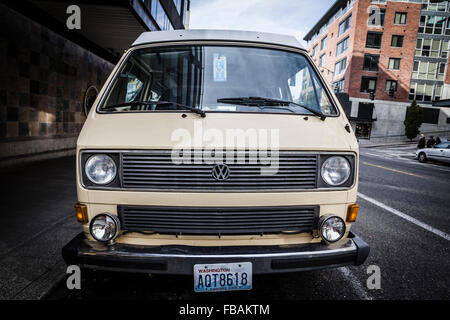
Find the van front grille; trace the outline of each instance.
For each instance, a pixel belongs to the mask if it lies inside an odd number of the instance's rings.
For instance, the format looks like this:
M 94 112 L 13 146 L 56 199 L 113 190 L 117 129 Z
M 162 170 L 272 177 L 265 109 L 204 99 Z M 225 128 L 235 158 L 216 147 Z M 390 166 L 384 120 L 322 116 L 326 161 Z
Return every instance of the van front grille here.
M 122 172 L 121 180 L 123 189 L 171 190 L 204 191 L 259 191 L 282 190 L 296 190 L 313 189 L 317 187 L 317 176 L 318 154 L 293 151 L 279 151 L 277 164 L 272 161 L 272 167 L 277 169 L 268 175 L 266 170 L 270 170 L 271 162 L 250 161 L 251 154 L 247 151 L 242 153 L 232 152 L 230 157 L 230 152 L 223 154 L 223 163 L 228 166 L 229 176 L 224 180 L 219 180 L 213 176 L 213 170 L 218 163 L 207 163 L 207 161 L 196 162 L 192 153 L 190 163 L 175 164 L 172 160 L 171 151 L 165 150 L 161 151 L 147 151 L 125 152 L 121 154 Z
M 319 206 L 293 206 L 271 207 L 181 207 L 155 206 L 117 206 L 122 229 L 131 232 L 153 232 L 161 234 L 182 234 L 205 235 L 237 235 L 260 234 L 272 234 L 302 232 L 312 232 L 319 213 Z

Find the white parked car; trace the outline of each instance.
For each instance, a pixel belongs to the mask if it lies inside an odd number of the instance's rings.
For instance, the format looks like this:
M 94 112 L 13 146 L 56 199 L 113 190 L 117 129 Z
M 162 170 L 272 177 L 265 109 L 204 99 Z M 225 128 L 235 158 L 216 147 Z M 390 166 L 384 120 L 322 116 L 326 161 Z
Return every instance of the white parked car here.
M 428 161 L 426 160 L 432 160 L 445 162 L 450 163 L 450 142 L 446 141 L 438 145 L 436 145 L 432 148 L 428 148 L 420 149 L 416 151 L 416 158 L 423 163 Z

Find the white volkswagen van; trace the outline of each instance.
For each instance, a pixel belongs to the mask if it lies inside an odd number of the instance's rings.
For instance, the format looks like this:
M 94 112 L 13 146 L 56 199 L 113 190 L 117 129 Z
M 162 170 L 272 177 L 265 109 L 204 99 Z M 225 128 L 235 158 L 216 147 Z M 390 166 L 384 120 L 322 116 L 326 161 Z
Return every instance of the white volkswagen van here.
M 306 52 L 294 37 L 256 32 L 194 30 L 143 33 L 122 57 L 94 102 L 78 140 L 77 153 L 77 219 L 82 225 L 82 232 L 63 248 L 65 262 L 86 268 L 135 272 L 193 275 L 195 292 L 251 289 L 253 274 L 291 272 L 363 264 L 369 253 L 369 246 L 350 230 L 358 214 L 357 196 L 358 178 L 358 144 L 341 106 Z

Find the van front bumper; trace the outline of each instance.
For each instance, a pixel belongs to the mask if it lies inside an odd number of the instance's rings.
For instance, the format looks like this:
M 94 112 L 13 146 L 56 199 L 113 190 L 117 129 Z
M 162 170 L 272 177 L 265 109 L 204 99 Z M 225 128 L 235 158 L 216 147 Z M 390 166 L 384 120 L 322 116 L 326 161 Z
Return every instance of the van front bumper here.
M 260 274 L 293 272 L 313 270 L 350 265 L 360 265 L 367 259 L 370 250 L 368 245 L 356 235 L 350 232 L 348 238 L 339 242 L 339 244 L 328 245 L 323 243 L 298 245 L 276 246 L 203 247 L 189 246 L 142 246 L 119 244 L 117 243 L 111 246 L 104 246 L 96 242 L 88 241 L 82 232 L 68 243 L 62 250 L 63 258 L 68 265 L 77 265 L 81 267 L 100 270 L 126 272 L 164 274 L 193 275 L 194 264 L 214 264 L 240 262 L 251 262 L 253 266 L 253 274 Z

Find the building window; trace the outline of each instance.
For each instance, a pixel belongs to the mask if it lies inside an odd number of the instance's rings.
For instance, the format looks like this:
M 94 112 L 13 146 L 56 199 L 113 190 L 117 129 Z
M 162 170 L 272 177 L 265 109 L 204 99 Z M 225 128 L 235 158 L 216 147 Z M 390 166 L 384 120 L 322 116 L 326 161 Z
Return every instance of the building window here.
M 321 50 L 324 50 L 326 48 L 327 44 L 327 37 L 324 37 L 321 41 Z
M 340 79 L 342 80 L 339 80 L 333 83 L 334 92 L 337 93 L 344 92 L 344 85 L 345 79 Z
M 311 52 L 312 57 L 316 57 L 315 56 L 317 52 L 317 46 L 316 44 L 313 48 L 312 53 Z
M 422 16 L 420 17 L 418 33 L 419 31 L 419 33 L 440 35 L 444 33 L 444 29 L 445 30 L 445 34 L 450 35 L 450 31 L 449 29 L 450 27 L 448 23 L 447 17 L 443 16 Z
M 163 30 L 171 30 L 174 28 L 173 27 L 167 15 L 160 2 L 160 0 L 153 0 L 151 3 L 151 14 L 157 23 L 160 29 Z
M 343 34 L 350 28 L 351 24 L 351 20 L 352 16 L 350 14 L 346 19 L 339 24 L 339 31 L 338 35 L 339 37 Z
M 319 66 L 322 67 L 324 66 L 325 62 L 325 60 L 326 54 L 324 54 L 320 56 L 319 62 Z
M 433 80 L 444 81 L 446 63 L 442 62 L 441 63 L 437 62 L 418 61 L 414 61 L 413 67 L 412 78 L 413 79 L 429 80 Z
M 336 56 L 338 56 L 347 51 L 348 47 L 349 37 L 346 38 L 338 43 L 337 46 L 336 52 Z
M 345 72 L 346 67 L 346 63 L 347 59 L 345 58 L 335 64 L 335 68 L 334 75 L 335 76 L 342 74 L 344 72 Z
M 382 37 L 382 33 L 378 32 L 370 32 L 370 30 L 367 34 L 366 46 L 367 48 L 371 48 L 380 49 L 381 47 Z
M 432 124 L 436 124 L 436 126 L 439 122 L 440 109 L 436 108 L 423 108 L 423 123 Z
M 386 11 L 385 9 L 373 8 L 375 9 L 371 9 L 368 22 L 369 26 L 384 26 L 385 17 Z
M 400 48 L 403 47 L 404 36 L 397 35 L 393 35 L 392 37 L 391 44 L 392 47 L 396 47 Z
M 444 81 L 445 72 L 446 68 L 446 63 L 440 63 L 439 66 L 437 80 L 440 81 Z
M 364 123 L 356 123 L 355 132 L 355 136 L 360 139 L 370 139 L 372 126 L 372 123 L 366 122 Z
M 445 12 L 447 9 L 447 1 L 442 1 L 438 3 L 436 3 L 436 0 L 422 0 L 422 10 L 431 11 Z
M 447 59 L 450 45 L 450 42 L 447 40 L 443 40 L 442 43 L 441 51 L 440 55 L 442 59 L 443 58 Z
M 407 13 L 401 12 L 397 12 L 395 13 L 394 24 L 401 25 L 405 25 L 406 23 L 407 17 Z
M 431 49 L 432 39 L 417 39 L 416 46 L 415 56 L 420 56 L 429 57 L 431 52 Z M 433 55 L 437 55 L 438 53 L 439 52 L 435 51 L 434 50 Z M 436 41 L 436 43 L 437 45 L 439 41 Z
M 182 8 L 182 0 L 174 0 L 174 3 L 177 9 L 179 15 L 181 16 L 182 12 L 181 10 Z
M 438 101 L 442 95 L 443 87 L 442 85 L 436 85 L 435 90 L 435 95 L 433 99 L 434 101 Z
M 389 62 L 388 69 L 393 70 L 399 70 L 400 68 L 400 63 L 401 59 L 399 58 L 389 58 Z
M 364 57 L 363 70 L 368 71 L 378 71 L 379 57 L 381 56 L 377 55 L 366 54 Z
M 436 58 L 442 58 L 447 59 L 449 50 L 449 40 L 429 39 L 422 39 L 418 38 L 416 44 L 415 56 L 429 57 Z
M 376 90 L 377 80 L 377 78 L 369 77 L 362 77 L 361 87 L 360 91 L 364 93 L 368 93 Z
M 398 81 L 392 80 L 387 80 L 386 83 L 385 91 L 388 92 L 390 92 L 392 88 L 393 89 L 395 93 L 397 91 Z
M 442 84 L 421 84 L 412 82 L 410 89 L 409 100 L 414 100 L 428 102 L 434 101 L 438 101 L 442 95 L 442 91 L 443 87 Z

